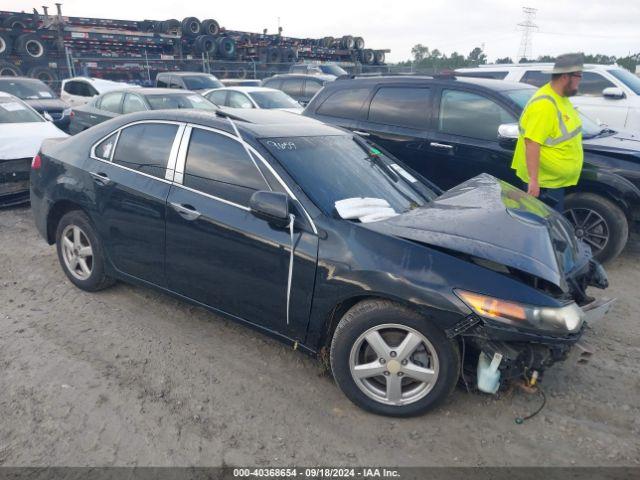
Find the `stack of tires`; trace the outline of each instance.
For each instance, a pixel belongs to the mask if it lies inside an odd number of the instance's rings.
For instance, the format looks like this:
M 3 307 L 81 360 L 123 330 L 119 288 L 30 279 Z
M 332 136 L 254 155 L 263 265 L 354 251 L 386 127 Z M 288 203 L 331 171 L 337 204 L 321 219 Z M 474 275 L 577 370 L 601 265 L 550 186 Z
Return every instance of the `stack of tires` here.
M 52 84 L 58 81 L 59 77 L 56 70 L 48 67 L 49 61 L 48 54 L 50 49 L 47 41 L 32 31 L 39 26 L 32 15 L 26 14 L 18 14 L 6 17 L 0 25 L 5 28 L 12 30 L 0 32 L 0 76 L 20 76 L 25 75 L 43 80 L 48 84 Z M 17 62 L 9 62 L 9 57 L 17 57 L 21 60 L 18 67 Z

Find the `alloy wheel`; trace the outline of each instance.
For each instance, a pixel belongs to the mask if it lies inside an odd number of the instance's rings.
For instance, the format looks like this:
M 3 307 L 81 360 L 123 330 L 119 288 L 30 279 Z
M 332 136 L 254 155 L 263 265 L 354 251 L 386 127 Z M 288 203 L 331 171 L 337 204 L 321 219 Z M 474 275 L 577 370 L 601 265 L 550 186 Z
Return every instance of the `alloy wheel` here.
M 438 378 L 439 370 L 438 356 L 432 344 L 422 333 L 408 326 L 397 324 L 384 324 L 373 327 L 361 334 L 351 348 L 349 363 L 350 371 L 353 379 L 360 390 L 371 399 L 384 404 L 397 406 L 411 404 L 425 397 L 433 388 Z
M 76 225 L 67 225 L 63 231 L 62 236 L 62 253 L 66 268 L 73 276 L 79 280 L 86 280 L 91 276 L 93 267 L 93 251 L 90 240 L 84 231 Z
M 603 217 L 594 210 L 586 208 L 574 208 L 565 211 L 564 215 L 569 221 L 573 225 L 576 237 L 591 246 L 593 253 L 596 254 L 604 249 L 609 241 L 610 235 L 607 223 Z

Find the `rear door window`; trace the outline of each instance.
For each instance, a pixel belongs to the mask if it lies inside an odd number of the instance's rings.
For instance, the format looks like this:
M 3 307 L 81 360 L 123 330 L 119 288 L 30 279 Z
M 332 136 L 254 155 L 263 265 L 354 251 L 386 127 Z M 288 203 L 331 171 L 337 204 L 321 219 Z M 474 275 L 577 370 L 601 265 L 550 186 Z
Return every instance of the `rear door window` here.
M 113 163 L 159 178 L 165 178 L 166 168 L 178 126 L 174 124 L 154 123 L 143 123 L 126 127 L 121 131 L 113 157 Z
M 206 98 L 212 102 L 213 103 L 219 106 L 225 106 L 226 104 L 227 91 L 223 90 L 221 91 L 213 91 L 206 95 Z
M 370 88 L 355 88 L 351 89 L 343 89 L 337 90 L 330 94 L 324 102 L 320 106 L 317 111 L 318 114 L 326 115 L 335 117 L 351 119 L 359 119 L 362 115 L 362 108 L 370 93 Z
M 141 111 L 145 111 L 147 108 L 143 100 L 137 95 L 127 94 L 124 101 L 123 108 L 123 114 L 130 113 Z
M 321 81 L 311 79 L 307 79 L 305 83 L 304 92 L 304 97 L 311 98 L 319 91 L 324 87 Z
M 169 87 L 168 80 L 169 77 L 164 75 L 158 75 L 156 82 L 158 88 L 167 88 Z
M 251 195 L 258 190 L 269 190 L 267 184 L 244 148 L 239 142 L 224 135 L 197 128 L 193 128 L 186 159 L 183 184 L 188 187 L 243 206 L 248 206 Z
M 498 127 L 502 124 L 514 123 L 518 120 L 500 105 L 488 98 L 474 93 L 458 90 L 444 89 L 442 95 L 438 122 L 439 132 L 485 140 L 497 140 Z
M 551 75 L 538 70 L 530 70 L 525 72 L 525 73 L 520 81 L 524 83 L 538 87 L 542 86 L 549 82 L 551 78 Z
M 281 89 L 282 80 L 280 79 L 274 79 L 266 81 L 265 81 L 262 86 L 265 87 L 277 89 Z
M 114 113 L 121 113 L 121 104 L 124 94 L 120 92 L 105 94 L 100 101 L 98 107 L 99 109 Z
M 239 92 L 233 91 L 229 91 L 227 101 L 229 107 L 234 108 L 250 109 L 254 107 L 250 99 L 244 94 Z
M 291 79 L 285 79 L 282 84 L 281 90 L 295 98 L 301 96 L 302 89 L 304 81 L 304 79 L 300 78 L 295 78 Z
M 94 151 L 96 157 L 100 159 L 110 161 L 116 142 L 117 136 L 117 132 L 111 135 L 96 146 Z
M 431 90 L 427 88 L 401 87 L 383 87 L 378 89 L 370 105 L 368 118 L 370 122 L 405 127 L 422 130 L 426 129 L 428 124 L 431 101 Z
M 171 76 L 170 79 L 169 88 L 180 89 L 184 89 L 184 87 L 182 81 L 179 77 L 175 76 Z

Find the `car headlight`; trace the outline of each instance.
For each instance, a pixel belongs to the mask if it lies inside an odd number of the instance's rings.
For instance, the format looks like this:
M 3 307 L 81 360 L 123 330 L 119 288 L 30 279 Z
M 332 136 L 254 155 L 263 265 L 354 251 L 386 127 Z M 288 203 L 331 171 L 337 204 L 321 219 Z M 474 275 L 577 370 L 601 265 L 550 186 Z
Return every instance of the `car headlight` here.
M 72 108 L 67 108 L 63 110 L 62 116 L 69 116 L 71 114 L 72 110 Z
M 559 308 L 547 307 L 540 307 L 503 300 L 463 290 L 455 290 L 456 295 L 479 316 L 504 323 L 525 328 L 532 328 L 565 333 L 578 331 L 582 325 L 584 314 L 581 308 L 574 302 Z

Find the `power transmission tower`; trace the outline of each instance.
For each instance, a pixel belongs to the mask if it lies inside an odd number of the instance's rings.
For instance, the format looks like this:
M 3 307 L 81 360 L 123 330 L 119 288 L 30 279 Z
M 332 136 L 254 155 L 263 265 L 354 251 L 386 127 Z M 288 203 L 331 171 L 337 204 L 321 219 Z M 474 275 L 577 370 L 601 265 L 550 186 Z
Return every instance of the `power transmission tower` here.
M 524 19 L 522 22 L 516 25 L 522 30 L 522 34 L 520 46 L 518 54 L 517 61 L 523 58 L 528 58 L 532 53 L 532 40 L 533 32 L 537 30 L 538 26 L 534 22 L 537 10 L 537 9 L 529 7 L 523 7 Z

